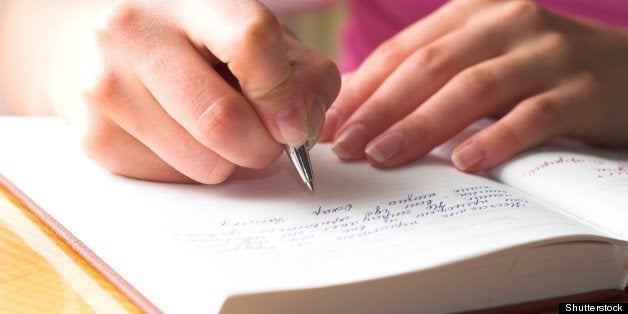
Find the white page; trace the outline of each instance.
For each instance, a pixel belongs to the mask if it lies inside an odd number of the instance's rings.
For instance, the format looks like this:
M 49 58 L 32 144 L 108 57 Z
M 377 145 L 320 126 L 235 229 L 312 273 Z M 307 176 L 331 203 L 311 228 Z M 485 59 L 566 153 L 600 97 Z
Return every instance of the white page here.
M 500 181 L 536 196 L 541 199 L 576 216 L 615 233 L 625 240 L 628 240 L 628 149 L 607 150 L 597 149 L 572 141 L 560 140 L 532 151 L 525 153 L 504 165 L 493 170 L 491 174 Z
M 285 157 L 265 171 L 241 170 L 229 181 L 219 186 L 181 185 L 145 182 L 112 175 L 94 165 L 81 154 L 68 129 L 59 120 L 0 118 L 0 142 L 4 145 L 0 158 L 0 172 L 69 230 L 158 307 L 166 312 L 217 311 L 227 294 L 322 286 L 391 275 L 457 261 L 511 246 L 554 238 L 592 239 L 606 234 L 580 224 L 559 212 L 540 205 L 532 198 L 487 179 L 458 172 L 447 162 L 434 156 L 395 170 L 377 170 L 364 162 L 342 163 L 331 153 L 328 145 L 319 145 L 312 152 L 317 191 L 306 193 Z M 378 205 L 382 213 L 389 212 L 388 216 L 376 213 Z M 411 195 L 412 202 L 404 202 Z

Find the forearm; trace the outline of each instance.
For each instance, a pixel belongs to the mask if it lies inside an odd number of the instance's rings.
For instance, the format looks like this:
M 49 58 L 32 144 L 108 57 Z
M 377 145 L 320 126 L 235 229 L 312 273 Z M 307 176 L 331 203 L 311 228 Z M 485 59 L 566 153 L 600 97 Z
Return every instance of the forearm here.
M 53 114 L 61 110 L 61 106 L 72 106 L 77 99 L 79 76 L 87 63 L 86 56 L 91 55 L 85 51 L 94 48 L 89 35 L 89 30 L 100 7 L 109 1 L 82 0 L 47 1 L 43 0 L 6 0 L 0 21 L 0 87 L 11 111 L 17 114 Z

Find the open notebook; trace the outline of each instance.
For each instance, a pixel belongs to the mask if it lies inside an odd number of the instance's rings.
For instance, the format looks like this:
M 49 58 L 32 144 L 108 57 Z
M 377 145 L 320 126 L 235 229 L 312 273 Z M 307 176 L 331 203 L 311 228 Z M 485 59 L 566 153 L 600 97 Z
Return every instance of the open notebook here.
M 145 182 L 112 175 L 91 163 L 80 151 L 68 127 L 58 120 L 29 118 L 0 118 L 0 173 L 55 220 L 88 247 L 99 260 L 68 234 L 64 235 L 102 270 L 102 260 L 118 274 L 107 273 L 116 282 L 134 287 L 125 291 L 142 295 L 158 309 L 169 312 L 275 313 L 279 312 L 320 313 L 372 312 L 387 313 L 446 312 L 496 307 L 595 291 L 625 291 L 628 281 L 628 152 L 603 152 L 569 143 L 557 143 L 527 153 L 482 177 L 459 172 L 453 168 L 447 158 L 452 144 L 443 145 L 427 158 L 394 170 L 377 170 L 364 162 L 346 163 L 339 161 L 326 145 L 319 145 L 311 152 L 316 182 L 316 192 L 306 193 L 285 157 L 265 171 L 241 170 L 226 183 L 216 186 L 186 185 Z

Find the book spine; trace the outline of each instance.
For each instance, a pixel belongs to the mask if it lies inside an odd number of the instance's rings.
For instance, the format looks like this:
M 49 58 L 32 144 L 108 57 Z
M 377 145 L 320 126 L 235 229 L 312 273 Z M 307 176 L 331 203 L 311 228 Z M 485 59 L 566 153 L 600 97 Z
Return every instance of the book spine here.
M 619 258 L 622 263 L 624 271 L 624 277 L 620 287 L 623 290 L 627 293 L 628 293 L 628 245 L 623 244 L 625 245 L 616 245 L 616 247 L 618 251 Z
M 8 192 L 26 209 L 39 219 L 42 224 L 54 233 L 85 261 L 99 273 L 132 302 L 145 313 L 161 313 L 161 311 L 144 296 L 118 274 L 75 236 L 21 191 L 6 178 L 0 174 L 0 186 Z

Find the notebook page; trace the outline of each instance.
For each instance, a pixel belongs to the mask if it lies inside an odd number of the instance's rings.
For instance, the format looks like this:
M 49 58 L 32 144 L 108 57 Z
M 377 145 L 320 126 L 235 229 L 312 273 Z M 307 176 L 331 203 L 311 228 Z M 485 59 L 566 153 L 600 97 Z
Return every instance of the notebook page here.
M 503 166 L 496 169 L 491 173 L 496 179 L 533 195 L 563 210 L 612 232 L 628 241 L 628 149 L 605 150 L 592 148 L 572 141 L 560 140 L 524 154 Z
M 558 211 L 541 206 L 532 198 L 491 180 L 458 172 L 444 159 L 433 156 L 399 169 L 378 171 L 363 162 L 341 163 L 331 152 L 328 145 L 318 145 L 311 154 L 316 180 L 315 192 L 307 193 L 285 157 L 265 171 L 241 170 L 227 183 L 216 186 L 184 185 L 145 182 L 112 175 L 94 165 L 81 154 L 67 127 L 57 120 L 13 118 L 0 118 L 0 140 L 3 144 L 3 152 L 0 156 L 0 172 L 69 230 L 158 307 L 166 312 L 217 311 L 226 296 L 237 293 L 323 286 L 387 276 L 453 262 L 512 246 L 555 238 L 591 239 L 607 235 L 576 222 Z

